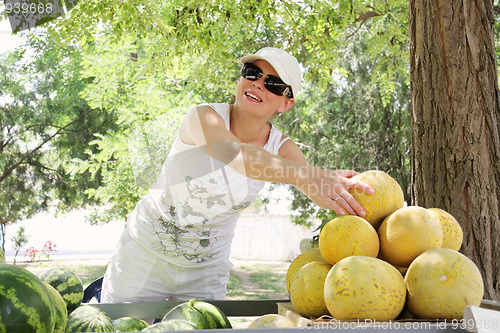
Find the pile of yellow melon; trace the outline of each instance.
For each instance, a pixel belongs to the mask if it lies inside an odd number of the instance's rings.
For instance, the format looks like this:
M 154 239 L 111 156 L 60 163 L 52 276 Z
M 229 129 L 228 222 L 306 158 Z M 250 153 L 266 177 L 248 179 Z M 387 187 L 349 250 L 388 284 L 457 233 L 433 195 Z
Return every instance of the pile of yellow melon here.
M 371 195 L 354 191 L 350 192 L 363 206 L 367 212 L 366 218 L 348 215 L 337 217 L 323 226 L 319 236 L 319 248 L 312 248 L 300 254 L 290 265 L 286 282 L 292 305 L 298 313 L 307 318 L 316 318 L 327 314 L 338 320 L 371 320 L 384 321 L 397 319 L 405 305 L 415 318 L 430 319 L 461 319 L 465 308 L 472 305 L 479 306 L 483 297 L 484 289 L 481 274 L 473 262 L 458 251 L 462 245 L 463 233 L 457 221 L 443 209 L 412 206 L 404 206 L 403 190 L 392 177 L 381 171 L 372 170 L 356 175 L 356 178 L 370 185 L 376 192 Z

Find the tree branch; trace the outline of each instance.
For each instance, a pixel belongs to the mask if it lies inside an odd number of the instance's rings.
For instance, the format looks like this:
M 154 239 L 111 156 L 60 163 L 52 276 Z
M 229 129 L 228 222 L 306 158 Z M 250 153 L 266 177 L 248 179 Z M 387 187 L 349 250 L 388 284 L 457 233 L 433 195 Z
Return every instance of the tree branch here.
M 364 21 L 371 18 L 383 15 L 384 14 L 379 13 L 375 11 L 370 11 L 368 12 L 362 13 L 354 22 Z
M 64 130 L 76 122 L 84 118 L 88 115 L 89 115 L 92 110 L 93 109 L 89 109 L 85 114 L 78 118 L 68 123 L 46 139 L 35 148 L 32 150 L 28 152 L 18 161 L 5 170 L 2 176 L 0 176 L 0 183 L 5 179 L 20 165 L 27 159 L 35 152 L 39 150 L 43 145 L 50 141 Z
M 500 5 L 497 5 L 493 7 L 493 12 L 495 16 L 498 16 L 500 13 Z

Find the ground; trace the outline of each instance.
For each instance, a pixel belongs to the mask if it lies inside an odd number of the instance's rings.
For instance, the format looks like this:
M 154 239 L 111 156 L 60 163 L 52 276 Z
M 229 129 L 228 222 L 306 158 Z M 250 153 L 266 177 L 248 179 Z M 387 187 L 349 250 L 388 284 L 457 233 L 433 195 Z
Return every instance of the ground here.
M 290 264 L 289 262 L 275 262 L 253 261 L 238 261 L 234 260 L 234 266 L 231 271 L 231 277 L 228 286 L 228 299 L 288 299 L 288 294 L 286 288 L 286 273 Z
M 231 271 L 230 280 L 227 287 L 228 291 L 227 295 L 227 299 L 231 300 L 260 299 L 277 299 L 284 300 L 289 298 L 286 288 L 286 275 L 290 262 L 245 261 L 233 260 L 234 266 Z M 35 274 L 37 274 L 44 270 L 55 267 L 69 269 L 76 273 L 82 280 L 85 287 L 95 279 L 103 275 L 109 259 L 80 259 L 78 260 L 61 260 L 39 261 L 31 263 L 23 262 L 17 263 Z M 255 317 L 231 317 L 230 320 L 234 328 L 246 328 Z

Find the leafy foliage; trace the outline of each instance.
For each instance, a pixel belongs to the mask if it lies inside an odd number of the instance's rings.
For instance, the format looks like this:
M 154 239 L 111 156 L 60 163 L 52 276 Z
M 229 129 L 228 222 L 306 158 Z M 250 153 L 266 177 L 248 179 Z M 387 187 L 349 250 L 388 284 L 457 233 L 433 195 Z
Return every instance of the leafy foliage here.
M 84 90 L 83 96 L 92 107 L 112 110 L 117 115 L 120 130 L 99 137 L 92 142 L 98 152 L 79 162 L 76 172 L 102 173 L 105 186 L 87 191 L 90 196 L 111 204 L 112 208 L 95 217 L 96 221 L 126 216 L 153 180 L 138 179 L 139 174 L 156 175 L 182 117 L 189 107 L 203 101 L 230 101 L 238 73 L 237 58 L 268 44 L 292 51 L 304 66 L 306 91 L 297 98 L 302 101 L 296 108 L 302 120 L 298 122 L 293 118 L 284 118 L 281 125 L 288 126 L 292 121 L 291 134 L 302 142 L 311 163 L 319 166 L 336 168 L 345 167 L 388 169 L 376 162 L 387 161 L 387 152 L 400 142 L 389 142 L 395 136 L 402 141 L 407 134 L 406 119 L 401 119 L 408 100 L 407 91 L 394 98 L 396 90 L 407 89 L 407 3 L 399 0 L 376 4 L 364 1 L 275 1 L 271 0 L 231 1 L 221 0 L 215 1 L 121 2 L 84 0 L 64 20 L 49 30 L 55 40 L 77 42 L 86 50 L 83 63 L 85 75 L 93 81 Z M 295 209 L 301 212 L 297 222 L 303 223 L 316 212 L 313 206 L 296 193 Z M 406 154 L 387 168 L 401 170 L 400 165 L 408 162 Z M 140 151 L 145 154 L 130 154 L 137 142 L 147 142 Z M 169 123 L 168 127 L 156 127 L 162 114 Z M 167 136 L 151 143 L 162 131 Z M 147 134 L 141 124 L 153 125 Z M 142 138 L 138 141 L 126 140 L 135 135 Z M 380 152 L 386 156 L 377 159 L 373 156 Z M 349 73 L 345 78 L 332 73 Z M 399 121 L 399 127 L 385 125 Z M 399 129 L 401 133 L 393 135 L 390 131 Z M 311 113 L 311 108 L 324 111 Z M 316 151 L 310 147 L 326 147 Z M 343 88 L 340 94 L 338 80 Z
M 0 91 L 2 91 L 0 102 L 0 151 L 0 195 L 3 199 L 0 203 L 0 223 L 3 225 L 27 218 L 55 204 L 62 210 L 93 203 L 80 189 L 87 187 L 99 187 L 100 177 L 91 178 L 89 174 L 83 174 L 77 179 L 71 179 L 67 171 L 67 162 L 72 158 L 84 157 L 88 142 L 94 138 L 94 133 L 104 132 L 114 126 L 114 117 L 101 110 L 92 109 L 78 94 L 86 82 L 79 77 L 81 58 L 74 48 L 63 48 L 52 43 L 41 35 L 33 35 L 28 41 L 32 53 L 25 52 L 26 48 L 1 55 Z
M 14 265 L 16 262 L 16 258 L 22 246 L 23 247 L 27 243 L 29 239 L 30 234 L 29 236 L 25 231 L 25 230 L 24 226 L 20 226 L 16 232 L 11 238 L 13 242 L 13 247 L 15 251 L 14 260 Z
M 109 204 L 89 218 L 92 222 L 97 223 L 125 217 L 154 182 L 166 157 L 188 103 L 199 102 L 196 96 L 184 93 L 181 83 L 160 73 L 146 70 L 141 64 L 130 58 L 130 44 L 125 42 L 112 48 L 108 48 L 105 36 L 102 48 L 95 48 L 85 53 L 83 61 L 83 75 L 92 81 L 82 90 L 82 95 L 93 108 L 105 108 L 117 116 L 117 129 L 95 137 L 89 144 L 95 149 L 88 149 L 85 158 L 73 159 L 72 173 L 75 180 L 84 172 L 102 176 L 103 186 L 86 190 L 86 194 L 95 199 Z
M 324 92 L 309 84 L 306 88 L 305 99 L 298 101 L 291 112 L 285 113 L 278 119 L 282 127 L 286 126 L 289 133 L 301 146 L 309 162 L 316 166 L 333 169 L 353 169 L 359 172 L 375 169 L 389 172 L 405 190 L 410 187 L 410 152 L 409 87 L 406 83 L 405 73 L 401 73 L 394 79 L 393 92 L 390 98 L 384 95 L 383 87 L 372 82 L 371 69 L 374 65 L 374 61 L 367 51 L 369 47 L 361 34 L 351 37 L 354 39 L 344 56 L 340 61 L 343 69 L 343 75 L 337 75 L 336 83 L 331 83 Z M 298 213 L 294 218 L 296 223 L 308 223 L 311 216 L 315 216 L 321 220 L 326 221 L 334 217 L 335 212 L 320 210 L 307 198 L 296 191 L 292 209 Z
M 306 69 L 306 79 L 329 83 L 330 74 L 337 66 L 338 57 L 350 36 L 370 22 L 368 52 L 375 57 L 376 72 L 393 65 L 399 68 L 407 68 L 407 2 L 402 0 L 379 2 L 357 0 L 353 1 L 267 0 L 232 1 L 226 0 L 196 1 L 175 0 L 171 1 L 145 1 L 83 0 L 54 26 L 49 28 L 53 39 L 63 42 L 77 42 L 86 47 L 93 47 L 98 39 L 105 33 L 111 46 L 127 41 L 139 49 L 138 58 L 147 69 L 173 77 L 178 73 L 185 73 L 186 91 L 205 89 L 203 99 L 218 99 L 231 93 L 231 87 L 238 58 L 265 45 L 277 46 L 290 51 L 297 56 Z M 392 78 L 391 73 L 385 76 L 374 75 L 374 79 L 381 81 Z
M 46 208 L 51 199 L 57 198 L 68 207 L 77 202 L 106 204 L 91 219 L 94 223 L 125 217 L 145 193 L 157 174 L 183 116 L 191 106 L 204 102 L 230 102 L 238 75 L 238 58 L 265 46 L 276 46 L 289 51 L 298 58 L 304 69 L 304 90 L 298 96 L 294 111 L 277 122 L 301 143 L 311 163 L 322 167 L 368 169 L 377 168 L 392 172 L 403 181 L 407 181 L 407 116 L 403 116 L 408 104 L 407 2 L 402 0 L 379 2 L 356 0 L 352 1 L 278 0 L 142 1 L 82 0 L 69 13 L 48 26 L 48 47 L 40 41 L 34 44 L 39 60 L 22 71 L 28 74 L 45 73 L 30 81 L 41 82 L 33 92 L 26 88 L 26 83 L 12 78 L 6 85 L 19 91 L 6 92 L 17 98 L 26 94 L 25 117 L 33 112 L 27 105 L 46 103 L 37 109 L 39 117 L 46 117 L 48 125 L 36 132 L 24 131 L 23 144 L 38 136 L 48 138 L 59 128 L 73 135 L 62 135 L 62 131 L 48 141 L 47 149 L 30 154 L 45 159 L 53 170 L 49 181 L 38 175 L 21 179 L 8 175 L 1 184 L 12 182 L 9 192 L 17 186 L 16 193 L 29 193 L 28 185 L 36 179 L 32 194 L 13 200 L 9 204 L 18 206 L 3 210 L 17 212 L 12 221 Z M 297 192 L 295 206 L 301 217 L 296 221 L 304 223 L 308 216 L 323 216 Z M 33 170 L 22 163 L 16 166 L 16 173 L 26 175 Z M 10 66 L 5 72 L 13 73 L 20 55 L 11 55 Z M 15 161 L 17 157 L 5 155 L 5 161 Z M 45 98 L 38 97 L 43 89 Z

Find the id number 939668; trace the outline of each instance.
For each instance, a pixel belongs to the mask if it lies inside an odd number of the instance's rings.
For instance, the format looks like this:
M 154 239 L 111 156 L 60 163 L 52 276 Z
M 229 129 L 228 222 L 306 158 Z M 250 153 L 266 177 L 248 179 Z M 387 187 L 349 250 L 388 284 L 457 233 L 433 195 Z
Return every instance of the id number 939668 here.
M 461 329 L 470 330 L 475 328 L 478 329 L 482 329 L 500 331 L 500 324 L 497 318 L 493 318 L 489 319 L 487 318 L 482 320 L 476 319 L 477 320 L 472 319 L 468 319 L 454 320 L 451 321 L 451 325 L 453 329 Z
M 54 8 L 52 3 L 48 2 L 29 3 L 25 2 L 22 3 L 18 2 L 10 2 L 5 1 L 5 10 L 7 14 L 41 14 L 45 13 L 50 14 L 53 12 Z

